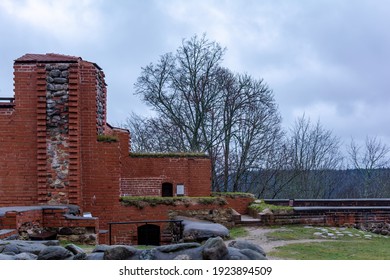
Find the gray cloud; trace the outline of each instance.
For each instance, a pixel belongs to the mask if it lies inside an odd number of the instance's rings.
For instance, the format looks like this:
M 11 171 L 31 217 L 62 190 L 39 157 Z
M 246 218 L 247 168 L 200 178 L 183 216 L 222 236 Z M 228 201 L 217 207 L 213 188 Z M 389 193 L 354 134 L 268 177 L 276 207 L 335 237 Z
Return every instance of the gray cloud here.
M 265 80 L 274 91 L 286 127 L 293 123 L 295 118 L 304 113 L 314 120 L 319 118 L 324 125 L 347 142 L 352 137 L 362 139 L 367 135 L 378 135 L 390 144 L 390 132 L 387 128 L 390 118 L 388 111 L 390 104 L 389 87 L 390 38 L 387 29 L 390 24 L 390 4 L 386 1 L 350 0 L 318 1 L 257 1 L 253 0 L 239 1 L 192 1 L 167 0 L 127 1 L 86 0 L 56 1 L 45 0 L 37 1 L 13 1 L 5 0 L 0 3 L 0 32 L 3 39 L 0 45 L 0 95 L 8 95 L 12 90 L 12 64 L 14 59 L 28 52 L 52 52 L 76 55 L 97 63 L 104 69 L 109 87 L 108 119 L 114 124 L 123 121 L 131 111 L 148 114 L 148 110 L 137 97 L 132 95 L 133 85 L 143 66 L 155 61 L 164 53 L 176 50 L 183 38 L 206 32 L 209 38 L 217 41 L 227 48 L 224 64 L 234 71 L 247 73 Z

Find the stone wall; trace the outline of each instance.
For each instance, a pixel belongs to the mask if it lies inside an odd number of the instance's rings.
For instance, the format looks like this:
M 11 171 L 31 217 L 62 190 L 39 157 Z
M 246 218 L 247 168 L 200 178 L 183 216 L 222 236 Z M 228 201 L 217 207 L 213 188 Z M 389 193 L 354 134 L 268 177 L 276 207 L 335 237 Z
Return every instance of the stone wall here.
M 100 135 L 104 134 L 104 131 L 106 123 L 106 89 L 104 79 L 104 75 L 102 71 L 97 70 L 96 77 L 96 116 L 97 130 L 97 134 Z
M 47 145 L 47 182 L 49 189 L 49 203 L 58 204 L 65 204 L 69 203 L 65 192 L 60 191 L 69 186 L 69 144 L 68 140 L 69 124 L 68 104 L 69 98 L 68 84 L 69 70 L 69 64 L 61 63 L 56 64 L 46 64 L 46 79 L 47 83 L 46 100 L 46 123 Z
M 5 212 L 4 216 L 0 216 L 0 224 L 2 228 L 9 229 L 16 229 L 18 234 L 18 239 L 29 239 L 30 235 L 39 234 L 45 232 L 51 232 L 56 233 L 58 240 L 67 240 L 67 241 L 94 245 L 98 243 L 99 224 L 99 220 L 95 217 L 90 218 L 69 214 L 71 210 L 66 206 L 34 206 L 21 210 L 17 208 Z

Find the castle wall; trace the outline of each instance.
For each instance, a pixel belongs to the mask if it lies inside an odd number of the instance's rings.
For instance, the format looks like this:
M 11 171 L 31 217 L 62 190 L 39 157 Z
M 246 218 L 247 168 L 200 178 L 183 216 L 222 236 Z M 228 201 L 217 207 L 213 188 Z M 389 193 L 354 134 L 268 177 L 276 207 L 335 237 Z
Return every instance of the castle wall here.
M 0 206 L 21 205 L 30 205 L 38 202 L 37 185 L 37 89 L 41 87 L 37 81 L 37 65 L 19 64 L 14 66 L 15 106 L 13 109 L 7 108 L 0 108 Z
M 210 160 L 205 157 L 154 157 L 138 158 L 129 156 L 130 143 L 128 131 L 111 127 L 106 123 L 106 112 L 107 92 L 104 73 L 98 65 L 85 61 L 78 57 L 51 54 L 41 55 L 28 54 L 16 60 L 14 65 L 15 99 L 14 104 L 0 104 L 0 206 L 28 206 L 40 204 L 49 204 L 53 205 L 72 204 L 80 206 L 82 212 L 91 212 L 94 217 L 99 217 L 100 229 L 108 229 L 108 222 L 126 219 L 144 219 L 143 214 L 122 206 L 119 201 L 121 195 L 161 196 L 162 183 L 172 183 L 176 195 L 177 185 L 184 185 L 184 196 L 209 196 L 211 187 Z M 166 218 L 165 209 L 151 209 L 145 214 L 150 220 L 155 217 Z M 112 135 L 112 141 L 102 141 L 99 136 Z
M 209 159 L 205 157 L 158 157 L 148 156 L 146 157 L 129 157 L 123 160 L 122 170 L 121 191 L 121 195 L 150 196 L 161 196 L 161 187 L 163 183 L 171 183 L 173 187 L 174 196 L 177 192 L 177 185 L 184 185 L 184 196 L 209 196 L 211 191 L 211 163 Z

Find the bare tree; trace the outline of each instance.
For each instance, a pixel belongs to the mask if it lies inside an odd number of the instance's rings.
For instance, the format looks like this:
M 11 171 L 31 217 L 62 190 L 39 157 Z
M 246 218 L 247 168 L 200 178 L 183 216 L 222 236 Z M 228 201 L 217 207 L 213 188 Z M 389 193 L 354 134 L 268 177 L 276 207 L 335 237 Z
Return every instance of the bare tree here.
M 205 36 L 199 37 L 195 36 L 189 40 L 184 41 L 175 54 L 170 53 L 162 56 L 157 64 L 151 64 L 144 68 L 135 85 L 135 91 L 157 114 L 156 118 L 145 120 L 140 120 L 135 117 L 129 121 L 130 126 L 139 132 L 145 133 L 146 137 L 138 137 L 133 140 L 142 140 L 143 144 L 137 147 L 160 149 L 164 151 L 176 150 L 208 153 L 212 160 L 213 178 L 213 185 L 215 190 L 226 191 L 236 191 L 248 189 L 248 175 L 252 169 L 263 165 L 268 152 L 281 132 L 279 116 L 272 92 L 262 79 L 255 79 L 248 75 L 234 74 L 227 69 L 220 66 L 225 50 L 216 42 L 209 42 Z M 157 146 L 151 143 L 150 139 L 155 139 Z
M 205 122 L 212 120 L 209 115 L 216 111 L 214 107 L 218 98 L 220 89 L 219 80 L 219 73 L 220 69 L 219 64 L 222 60 L 224 49 L 218 44 L 214 42 L 209 42 L 205 36 L 199 38 L 195 36 L 189 40 L 183 41 L 182 45 L 177 51 L 175 55 L 169 53 L 162 56 L 157 64 L 151 64 L 142 69 L 142 73 L 135 85 L 136 94 L 140 95 L 143 99 L 152 109 L 156 111 L 159 117 L 165 118 L 180 131 L 184 141 L 186 143 L 185 148 L 189 151 L 194 151 L 199 152 L 206 151 L 208 147 L 214 143 L 215 139 L 215 135 L 210 135 L 213 139 L 205 139 Z
M 317 198 L 329 196 L 337 186 L 334 181 L 328 180 L 329 170 L 336 170 L 341 168 L 343 160 L 340 151 L 340 142 L 338 138 L 334 136 L 331 131 L 323 128 L 318 120 L 316 124 L 312 124 L 309 118 L 303 116 L 298 118 L 291 131 L 290 146 L 292 155 L 293 167 L 299 174 L 294 180 L 293 197 Z
M 388 155 L 390 151 L 388 146 L 375 137 L 367 137 L 363 147 L 356 144 L 356 143 L 352 138 L 348 151 L 351 167 L 357 170 L 363 184 L 358 188 L 357 193 L 362 197 L 382 197 L 384 192 L 386 192 L 387 180 L 381 180 L 381 173 L 376 171 L 379 169 L 387 168 L 389 167 L 390 159 Z

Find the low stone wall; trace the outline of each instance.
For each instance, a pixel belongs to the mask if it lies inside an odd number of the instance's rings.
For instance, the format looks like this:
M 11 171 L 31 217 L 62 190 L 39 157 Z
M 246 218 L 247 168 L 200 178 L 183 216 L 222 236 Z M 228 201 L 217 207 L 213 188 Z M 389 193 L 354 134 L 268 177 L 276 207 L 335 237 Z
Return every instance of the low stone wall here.
M 385 206 L 390 206 L 390 199 L 382 198 L 376 198 L 372 199 L 264 199 L 265 203 L 274 205 L 283 206 L 306 207 L 350 207 L 348 206 L 355 207 L 362 207 Z
M 70 210 L 67 206 L 32 206 L 30 207 L 16 207 L 8 209 L 0 218 L 2 229 L 14 230 L 13 233 L 17 233 L 17 238 L 20 239 L 27 240 L 33 237 L 37 238 L 44 233 L 51 233 L 59 239 L 84 244 L 94 245 L 98 243 L 99 222 L 97 218 L 90 218 L 69 214 Z
M 292 211 L 265 211 L 261 213 L 252 212 L 251 215 L 256 218 L 260 219 L 260 223 L 264 225 L 274 225 L 297 224 L 305 224 L 331 226 L 345 226 L 356 227 L 361 224 L 371 224 L 390 223 L 390 207 L 294 207 Z

